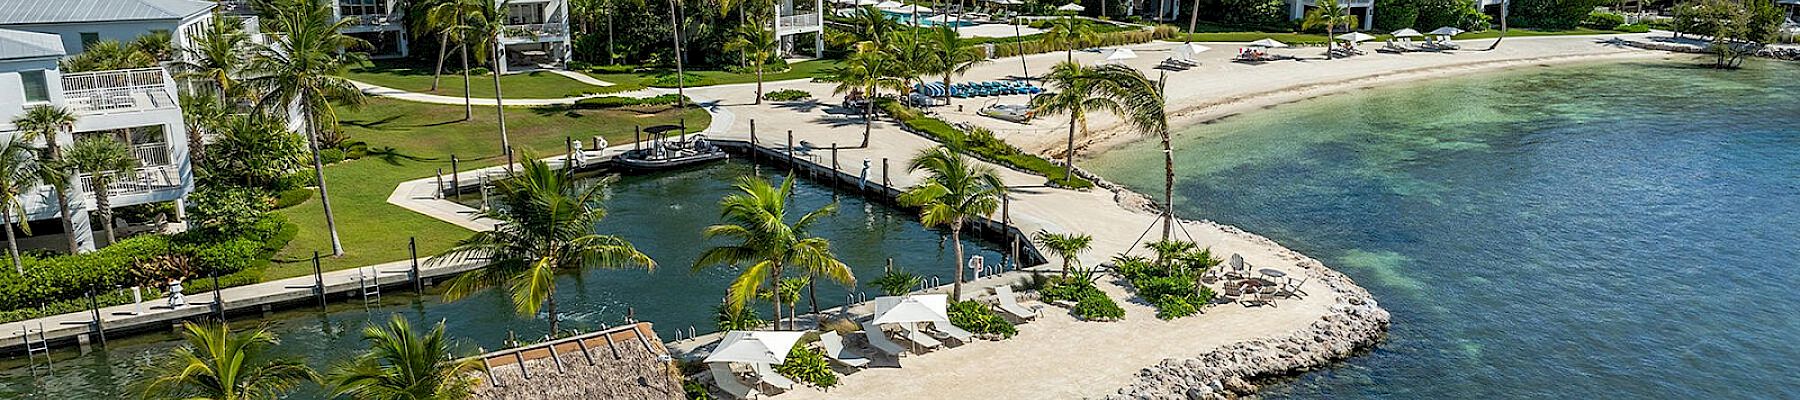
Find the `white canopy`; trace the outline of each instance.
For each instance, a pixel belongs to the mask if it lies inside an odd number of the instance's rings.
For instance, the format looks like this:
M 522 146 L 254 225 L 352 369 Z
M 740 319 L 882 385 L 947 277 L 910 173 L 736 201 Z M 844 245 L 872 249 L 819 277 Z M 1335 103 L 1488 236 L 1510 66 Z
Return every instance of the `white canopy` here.
M 790 331 L 729 331 L 711 353 L 704 361 L 708 363 L 727 362 L 782 364 L 798 341 L 804 336 L 806 332 Z
M 1250 46 L 1258 47 L 1279 48 L 1283 48 L 1288 47 L 1288 45 L 1270 38 L 1266 38 L 1255 41 L 1249 43 Z
M 1446 27 L 1441 27 L 1428 33 L 1432 35 L 1455 36 L 1465 32 L 1464 30 L 1452 27 Z
M 923 294 L 906 296 L 886 296 L 875 298 L 876 312 L 872 322 L 876 324 L 930 322 L 948 322 L 949 318 L 947 310 L 947 295 L 939 294 Z
M 1192 60 L 1196 54 L 1211 50 L 1210 47 L 1192 43 L 1187 43 L 1176 47 L 1173 51 L 1173 58 L 1180 60 Z
M 1118 62 L 1138 58 L 1134 51 L 1128 48 L 1115 48 L 1106 50 L 1105 57 L 1103 61 L 1108 62 Z
M 890 0 L 886 0 L 878 3 L 873 6 L 879 9 L 890 10 L 899 8 L 906 7 L 906 5 L 897 1 Z
M 1360 32 L 1352 32 L 1336 36 L 1336 39 L 1356 43 L 1363 42 L 1375 39 L 1375 36 L 1370 35 Z
M 1399 38 L 1417 37 L 1424 36 L 1419 32 L 1411 28 L 1405 28 L 1391 33 L 1392 36 Z
M 961 22 L 962 20 L 953 15 L 947 14 L 941 14 L 931 17 L 924 19 L 935 23 L 952 23 Z
M 932 8 L 924 6 L 912 5 L 908 5 L 890 10 L 888 11 L 905 14 L 926 13 L 934 11 Z
M 1061 11 L 1079 12 L 1085 10 L 1085 7 L 1079 5 L 1074 3 L 1070 3 L 1062 6 L 1057 7 L 1056 10 Z

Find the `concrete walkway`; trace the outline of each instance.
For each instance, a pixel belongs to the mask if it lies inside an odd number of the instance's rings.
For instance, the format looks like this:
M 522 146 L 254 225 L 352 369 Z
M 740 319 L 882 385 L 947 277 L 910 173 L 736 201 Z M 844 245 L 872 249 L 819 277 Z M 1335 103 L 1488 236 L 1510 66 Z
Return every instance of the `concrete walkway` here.
M 466 100 L 462 97 L 448 96 L 414 92 L 355 81 L 350 82 L 365 94 L 369 95 L 423 103 L 449 105 L 464 105 Z M 568 105 L 584 99 L 600 97 L 623 97 L 646 98 L 674 92 L 672 90 L 651 88 L 637 90 L 604 94 L 595 94 L 582 96 L 547 99 L 535 99 L 507 98 L 503 104 L 507 106 L 520 106 L 525 107 L 559 105 Z M 474 105 L 489 106 L 496 104 L 496 100 L 492 98 L 474 98 L 470 100 Z
M 552 69 L 551 72 L 585 84 L 602 87 L 608 87 L 615 85 L 609 82 L 603 81 L 586 74 L 578 72 L 559 69 Z

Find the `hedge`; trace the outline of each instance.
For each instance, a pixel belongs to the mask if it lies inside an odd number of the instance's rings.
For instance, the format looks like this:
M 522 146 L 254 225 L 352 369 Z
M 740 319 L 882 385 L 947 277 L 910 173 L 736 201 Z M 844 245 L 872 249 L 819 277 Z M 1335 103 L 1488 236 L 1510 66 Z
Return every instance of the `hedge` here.
M 1029 154 L 993 136 L 991 132 L 981 128 L 966 132 L 935 118 L 929 117 L 891 100 L 883 99 L 880 104 L 883 109 L 910 130 L 920 133 L 977 158 L 1012 168 L 1027 171 L 1044 176 L 1053 184 L 1068 188 L 1083 189 L 1094 186 L 1093 182 L 1078 176 L 1068 176 L 1066 168 L 1041 157 Z
M 1096 47 L 1108 47 L 1144 43 L 1156 40 L 1174 37 L 1179 32 L 1175 27 L 1163 25 L 1150 29 L 1097 33 L 1095 41 L 1079 47 L 1083 48 Z M 1001 58 L 1018 56 L 1022 54 L 1034 54 L 1061 51 L 1066 51 L 1067 47 L 1050 45 L 1039 39 L 1015 43 L 993 44 L 994 50 L 989 58 Z
M 613 96 L 597 97 L 578 100 L 575 104 L 575 109 L 600 109 L 647 105 L 674 105 L 681 97 L 675 94 L 665 94 L 656 96 L 644 98 Z

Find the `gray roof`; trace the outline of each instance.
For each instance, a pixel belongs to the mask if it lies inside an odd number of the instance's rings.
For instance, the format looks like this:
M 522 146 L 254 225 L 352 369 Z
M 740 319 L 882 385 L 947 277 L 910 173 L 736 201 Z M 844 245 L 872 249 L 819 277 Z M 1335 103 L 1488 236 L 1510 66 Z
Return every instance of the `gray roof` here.
M 179 19 L 209 10 L 216 5 L 212 2 L 189 0 L 0 0 L 0 25 L 122 21 Z
M 0 60 L 6 60 L 51 57 L 61 57 L 65 55 L 65 50 L 60 35 L 0 29 Z

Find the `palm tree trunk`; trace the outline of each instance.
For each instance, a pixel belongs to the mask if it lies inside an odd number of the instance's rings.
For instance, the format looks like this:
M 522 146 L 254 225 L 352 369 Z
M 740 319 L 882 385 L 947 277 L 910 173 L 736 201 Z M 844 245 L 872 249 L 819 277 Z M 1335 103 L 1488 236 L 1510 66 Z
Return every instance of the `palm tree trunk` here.
M 1065 153 L 1065 181 L 1071 181 L 1073 164 L 1074 141 L 1077 131 L 1078 114 L 1082 112 L 1079 110 L 1071 110 L 1070 114 L 1071 118 L 1067 140 L 1067 147 Z
M 96 204 L 99 209 L 101 218 L 107 241 L 107 245 L 110 246 L 117 242 L 112 221 L 113 215 L 110 206 L 110 198 L 107 188 L 110 183 L 110 179 L 94 179 L 97 189 L 95 193 Z
M 1198 11 L 1200 8 L 1200 0 L 1194 0 L 1194 4 L 1190 12 L 1190 19 L 1187 33 L 1184 37 L 1184 43 L 1191 43 L 1193 35 L 1194 35 L 1197 28 L 1197 19 Z
M 1174 171 L 1172 149 L 1169 131 L 1165 128 L 1161 134 L 1161 139 L 1165 157 L 1165 173 L 1164 220 L 1162 236 L 1162 240 L 1165 242 L 1169 241 L 1172 235 L 1173 212 L 1172 193 L 1174 182 Z
M 0 216 L 4 216 L 5 222 L 6 236 L 10 259 L 18 275 L 24 276 L 15 234 L 13 231 L 11 207 L 6 207 L 0 210 Z
M 1507 21 L 1510 7 L 1510 0 L 1502 1 L 1500 8 L 1500 20 L 1501 32 L 1500 34 L 1487 50 L 1490 51 L 1496 49 L 1505 36 L 1508 31 L 1508 25 Z
M 556 310 L 556 302 L 554 299 L 554 290 L 553 287 L 546 299 L 546 310 L 549 322 L 549 334 L 550 338 L 556 338 L 559 326 L 559 321 Z
M 502 65 L 501 64 L 499 51 L 502 51 L 498 43 L 494 45 L 492 58 L 494 65 L 494 69 L 492 70 L 495 95 L 494 99 L 495 103 L 499 129 L 500 133 L 500 141 L 502 154 L 507 154 L 511 152 L 511 148 L 507 130 L 504 112 L 503 97 L 500 79 Z M 507 169 L 511 170 L 510 165 Z
M 865 119 L 865 130 L 859 148 L 868 148 L 874 120 L 873 110 L 875 98 L 872 89 L 868 97 L 867 95 L 864 115 Z
M 472 97 L 470 89 L 471 80 L 469 68 L 466 35 L 464 35 L 462 43 L 458 45 L 461 57 L 463 84 L 463 89 L 465 101 L 465 114 L 464 121 L 472 120 Z
M 817 294 L 816 287 L 817 283 L 816 279 L 809 279 L 808 283 L 809 299 L 809 309 L 814 318 L 814 327 L 817 328 L 822 324 L 821 317 L 819 313 Z
M 606 18 L 607 18 L 607 45 L 608 65 L 616 65 L 617 59 L 615 52 L 614 36 L 613 11 L 609 6 Z
M 1326 37 L 1327 41 L 1327 50 L 1326 59 L 1329 60 L 1334 59 L 1333 51 L 1335 46 L 1334 31 L 1331 23 L 1326 23 L 1326 29 L 1327 33 Z
M 962 297 L 960 296 L 962 284 L 964 280 L 963 268 L 962 264 L 964 259 L 964 250 L 960 238 L 963 222 L 963 218 L 957 218 L 951 228 L 952 234 L 952 238 L 956 260 L 953 262 L 955 275 L 952 294 L 951 301 L 961 301 Z
M 447 58 L 447 52 L 448 36 L 440 36 L 440 43 L 436 67 L 434 71 L 434 76 L 431 91 L 436 92 L 439 88 L 439 84 L 445 59 Z
M 764 89 L 763 88 L 764 71 L 762 62 L 758 62 L 756 67 L 757 71 L 757 77 L 756 98 L 754 104 L 760 105 L 762 101 Z
M 68 254 L 79 254 L 80 246 L 75 234 L 70 209 L 69 191 L 78 190 L 79 180 L 74 173 L 65 173 L 70 179 L 67 183 L 66 187 L 58 189 L 53 187 L 54 195 L 58 206 L 58 210 L 61 218 L 66 240 L 69 250 Z M 52 160 L 60 159 L 60 147 L 54 134 L 45 137 L 46 149 Z
M 324 211 L 329 233 L 333 257 L 343 257 L 344 252 L 338 232 L 336 228 L 334 216 L 329 198 L 317 136 L 317 121 L 310 106 L 303 110 L 305 129 L 307 136 L 309 149 L 312 155 L 316 182 L 319 192 L 319 197 Z

